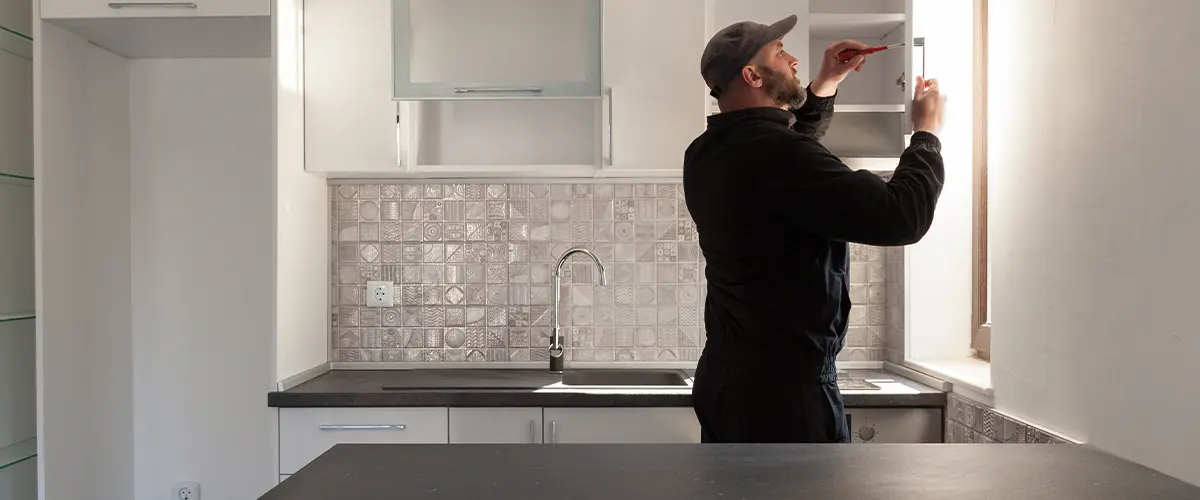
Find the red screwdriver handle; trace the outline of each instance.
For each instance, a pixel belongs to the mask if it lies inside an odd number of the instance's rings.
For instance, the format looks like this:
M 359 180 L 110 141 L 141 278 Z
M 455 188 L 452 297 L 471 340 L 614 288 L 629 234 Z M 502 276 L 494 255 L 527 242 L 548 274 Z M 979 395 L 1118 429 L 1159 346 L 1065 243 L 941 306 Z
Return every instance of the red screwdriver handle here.
M 842 62 L 846 62 L 858 55 L 867 55 L 886 50 L 889 46 L 878 46 L 874 47 L 870 47 L 863 49 L 846 49 L 838 53 L 837 58 Z

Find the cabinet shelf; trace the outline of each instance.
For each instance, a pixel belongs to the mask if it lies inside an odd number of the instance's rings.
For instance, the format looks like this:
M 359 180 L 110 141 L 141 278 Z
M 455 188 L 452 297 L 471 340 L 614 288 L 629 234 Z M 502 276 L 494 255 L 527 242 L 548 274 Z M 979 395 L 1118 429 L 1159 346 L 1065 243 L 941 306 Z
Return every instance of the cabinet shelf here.
M 5 447 L 0 447 L 0 470 L 7 468 L 33 458 L 37 456 L 37 438 L 31 438 Z
M 0 26 L 0 52 L 8 53 L 27 60 L 32 60 L 33 56 L 33 47 L 32 38 L 16 31 Z
M 846 157 L 840 158 L 843 163 L 854 170 L 866 170 L 876 172 L 889 172 L 894 171 L 899 160 L 899 156 L 895 157 Z
M 37 317 L 32 313 L 16 313 L 14 314 L 0 314 L 0 323 L 5 323 L 10 322 L 32 320 Z
M 834 109 L 835 113 L 903 113 L 906 107 L 902 104 L 837 104 Z

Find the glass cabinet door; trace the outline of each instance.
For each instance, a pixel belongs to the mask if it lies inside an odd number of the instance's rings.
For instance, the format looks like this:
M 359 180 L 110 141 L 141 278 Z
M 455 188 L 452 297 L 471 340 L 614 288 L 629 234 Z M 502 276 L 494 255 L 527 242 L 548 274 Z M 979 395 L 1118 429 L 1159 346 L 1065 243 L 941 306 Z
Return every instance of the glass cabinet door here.
M 601 98 L 601 0 L 393 0 L 393 84 L 395 100 L 462 99 Z

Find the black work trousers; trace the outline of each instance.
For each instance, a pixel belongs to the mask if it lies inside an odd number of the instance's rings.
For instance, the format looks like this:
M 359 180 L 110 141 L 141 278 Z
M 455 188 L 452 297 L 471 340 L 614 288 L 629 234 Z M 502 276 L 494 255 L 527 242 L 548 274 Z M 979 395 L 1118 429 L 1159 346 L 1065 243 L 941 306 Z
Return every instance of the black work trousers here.
M 701 427 L 703 443 L 850 443 L 850 438 L 842 397 L 835 381 L 798 377 L 783 367 L 765 365 L 748 360 L 725 359 L 704 355 L 698 363 L 693 386 L 693 406 Z

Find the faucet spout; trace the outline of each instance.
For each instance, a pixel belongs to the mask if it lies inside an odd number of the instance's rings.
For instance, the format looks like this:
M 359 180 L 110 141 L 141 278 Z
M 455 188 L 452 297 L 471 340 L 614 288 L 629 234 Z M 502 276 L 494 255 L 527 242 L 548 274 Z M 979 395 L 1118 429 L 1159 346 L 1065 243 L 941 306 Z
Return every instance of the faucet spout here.
M 553 273 L 553 303 L 551 312 L 552 330 L 551 344 L 549 348 L 550 366 L 549 370 L 553 373 L 562 373 L 564 369 L 564 363 L 565 349 L 562 343 L 561 327 L 559 317 L 559 311 L 561 299 L 561 281 L 563 267 L 570 257 L 576 254 L 582 254 L 590 258 L 597 268 L 599 275 L 599 284 L 603 286 L 607 285 L 608 281 L 606 268 L 598 257 L 590 250 L 580 247 L 575 247 L 565 251 L 558 261 Z

